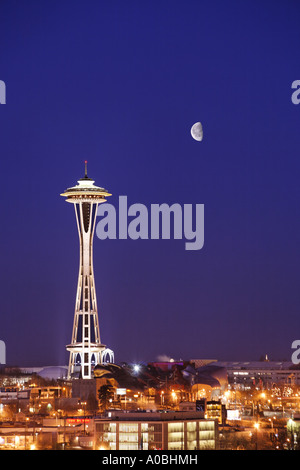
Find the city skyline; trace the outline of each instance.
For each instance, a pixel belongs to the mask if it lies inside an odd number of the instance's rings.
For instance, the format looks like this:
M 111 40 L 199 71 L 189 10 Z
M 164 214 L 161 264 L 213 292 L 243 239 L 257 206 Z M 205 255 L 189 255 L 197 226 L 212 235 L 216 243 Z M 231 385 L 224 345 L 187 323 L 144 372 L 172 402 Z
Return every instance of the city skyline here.
M 79 249 L 73 211 L 67 209 L 60 195 L 62 189 L 82 177 L 84 160 L 88 161 L 89 173 L 101 187 L 107 187 L 112 194 L 109 202 L 116 206 L 120 196 L 126 196 L 129 204 L 205 204 L 204 247 L 197 251 L 184 250 L 184 240 L 101 240 L 95 236 L 94 245 L 95 280 L 101 325 L 101 340 L 115 352 L 115 362 L 147 362 L 162 356 L 180 359 L 257 360 L 266 353 L 270 360 L 291 360 L 291 343 L 299 338 L 299 180 L 300 106 L 291 101 L 293 81 L 300 79 L 297 47 L 300 37 L 298 22 L 299 4 L 283 2 L 198 2 L 117 2 L 113 4 L 74 1 L 70 10 L 68 2 L 49 3 L 32 0 L 25 5 L 20 2 L 6 2 L 1 5 L 0 38 L 3 48 L 0 58 L 0 79 L 6 84 L 6 104 L 0 106 L 2 186 L 1 279 L 0 339 L 6 343 L 6 364 L 20 366 L 65 365 L 69 361 L 65 346 L 70 343 L 77 281 Z M 189 130 L 199 120 L 203 126 L 203 141 L 194 141 Z

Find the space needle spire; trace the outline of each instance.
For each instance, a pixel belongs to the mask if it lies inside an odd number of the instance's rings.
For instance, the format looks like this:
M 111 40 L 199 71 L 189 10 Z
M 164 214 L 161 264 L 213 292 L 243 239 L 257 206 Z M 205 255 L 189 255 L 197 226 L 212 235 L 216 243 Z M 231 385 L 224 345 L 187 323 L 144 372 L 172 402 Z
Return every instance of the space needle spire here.
M 88 379 L 92 378 L 92 372 L 95 365 L 105 362 L 108 355 L 109 360 L 106 362 L 114 362 L 113 352 L 101 343 L 94 275 L 93 264 L 93 241 L 98 205 L 106 201 L 106 197 L 111 196 L 105 189 L 94 185 L 94 181 L 87 176 L 87 161 L 85 161 L 85 176 L 79 180 L 76 186 L 68 188 L 61 196 L 66 197 L 66 201 L 74 205 L 80 244 L 80 258 L 74 318 L 71 343 L 66 347 L 70 354 L 69 359 L 68 378 L 74 378 L 79 376 L 84 379 Z

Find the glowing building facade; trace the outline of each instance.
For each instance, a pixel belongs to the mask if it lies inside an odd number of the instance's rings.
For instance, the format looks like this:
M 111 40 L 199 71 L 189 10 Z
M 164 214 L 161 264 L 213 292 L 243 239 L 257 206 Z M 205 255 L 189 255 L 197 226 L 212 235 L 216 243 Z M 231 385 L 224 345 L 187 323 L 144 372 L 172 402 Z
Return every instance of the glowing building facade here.
M 130 450 L 132 451 L 143 450 L 151 451 L 156 450 L 179 451 L 215 450 L 219 448 L 219 427 L 217 421 L 213 419 L 204 419 L 203 414 L 198 412 L 177 412 L 159 413 L 155 412 L 149 413 L 125 413 L 111 411 L 111 417 L 95 419 L 95 445 L 97 449 L 112 451 L 110 450 Z M 180 463 L 173 460 L 172 463 Z M 196 463 L 194 461 L 184 463 Z

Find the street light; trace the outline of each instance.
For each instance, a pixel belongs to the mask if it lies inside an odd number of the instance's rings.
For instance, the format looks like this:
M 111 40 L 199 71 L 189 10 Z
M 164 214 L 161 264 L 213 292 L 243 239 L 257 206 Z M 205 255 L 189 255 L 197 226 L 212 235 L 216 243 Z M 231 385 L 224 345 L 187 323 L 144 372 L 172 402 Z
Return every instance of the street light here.
M 258 434 L 259 424 L 257 421 L 254 425 L 254 426 L 256 429 L 256 450 L 258 450 Z
M 294 425 L 295 423 L 293 419 L 291 418 L 290 418 L 287 423 L 287 428 L 290 433 L 291 436 L 291 440 L 292 449 L 294 449 L 297 442 L 297 438 L 296 438 Z M 290 440 L 288 439 L 287 440 L 288 443 Z
M 140 365 L 136 364 L 134 364 L 133 367 L 133 372 L 137 374 L 140 370 L 141 369 Z

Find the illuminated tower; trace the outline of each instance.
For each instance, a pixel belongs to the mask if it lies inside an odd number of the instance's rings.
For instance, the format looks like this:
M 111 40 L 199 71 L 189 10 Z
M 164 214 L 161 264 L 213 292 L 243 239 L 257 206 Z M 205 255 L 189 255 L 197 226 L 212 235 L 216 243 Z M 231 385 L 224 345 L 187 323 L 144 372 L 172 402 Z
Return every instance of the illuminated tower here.
M 80 255 L 79 270 L 74 319 L 71 344 L 67 345 L 67 349 L 70 353 L 68 374 L 69 378 L 74 377 L 79 368 L 81 374 L 81 378 L 86 379 L 92 378 L 92 371 L 94 366 L 105 362 L 105 358 L 109 355 L 109 362 L 113 362 L 113 352 L 101 344 L 97 305 L 93 266 L 93 240 L 98 204 L 106 201 L 106 197 L 111 195 L 103 188 L 98 187 L 94 185 L 94 181 L 87 176 L 87 162 L 85 162 L 85 176 L 78 181 L 78 185 L 67 189 L 61 196 L 66 197 L 67 202 L 74 204 L 80 244 Z

